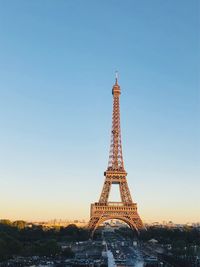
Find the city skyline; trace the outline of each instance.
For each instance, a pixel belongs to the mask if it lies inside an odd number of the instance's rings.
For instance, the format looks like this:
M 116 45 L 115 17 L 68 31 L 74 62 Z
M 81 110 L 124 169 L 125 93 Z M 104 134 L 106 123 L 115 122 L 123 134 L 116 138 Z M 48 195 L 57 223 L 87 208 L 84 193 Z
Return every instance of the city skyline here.
M 140 215 L 144 222 L 153 221 L 172 221 L 176 223 L 200 222 L 199 167 L 200 156 L 199 147 L 199 92 L 198 1 L 176 1 L 172 3 L 155 0 L 150 2 L 144 1 L 129 1 L 116 4 L 112 1 L 104 1 L 100 3 L 76 1 L 45 2 L 35 1 L 9 1 L 0 3 L 0 128 L 0 218 L 31 220 L 35 221 L 56 219 L 82 219 L 89 220 L 90 203 L 98 201 L 104 179 L 103 173 L 107 168 L 112 117 L 112 88 L 115 78 L 115 71 L 119 70 L 119 83 L 121 87 L 121 108 L 122 142 L 125 168 L 128 173 L 128 182 L 133 201 L 137 202 Z M 114 189 L 111 196 L 117 198 L 117 193 Z

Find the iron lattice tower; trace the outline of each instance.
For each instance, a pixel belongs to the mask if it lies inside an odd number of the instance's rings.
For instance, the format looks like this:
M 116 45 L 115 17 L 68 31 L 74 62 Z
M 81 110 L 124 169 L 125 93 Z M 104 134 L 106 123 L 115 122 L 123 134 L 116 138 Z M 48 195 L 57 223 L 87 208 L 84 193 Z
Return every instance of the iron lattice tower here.
M 111 134 L 111 142 L 110 147 L 109 160 L 107 169 L 104 173 L 105 179 L 102 191 L 98 202 L 91 204 L 90 220 L 88 225 L 91 231 L 92 235 L 98 226 L 105 221 L 111 219 L 117 219 L 121 220 L 125 222 L 129 225 L 131 229 L 139 230 L 144 228 L 142 221 L 139 216 L 137 210 L 137 204 L 133 203 L 126 179 L 127 174 L 124 168 L 124 165 L 122 151 L 121 135 L 120 122 L 120 105 L 119 100 L 121 92 L 117 77 L 115 83 L 112 89 L 113 101 L 112 129 Z M 109 202 L 108 200 L 110 191 L 112 184 L 118 184 L 120 191 L 121 202 Z

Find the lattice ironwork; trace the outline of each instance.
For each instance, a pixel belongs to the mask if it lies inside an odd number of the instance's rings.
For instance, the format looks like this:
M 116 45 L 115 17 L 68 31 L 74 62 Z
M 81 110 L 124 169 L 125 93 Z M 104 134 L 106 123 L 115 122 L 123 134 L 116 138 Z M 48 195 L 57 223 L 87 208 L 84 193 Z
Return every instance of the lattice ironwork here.
M 119 99 L 121 92 L 117 77 L 115 83 L 112 89 L 113 99 L 112 131 L 111 132 L 111 143 L 110 147 L 109 160 L 107 169 L 104 173 L 105 179 L 102 191 L 100 197 L 99 201 L 91 205 L 91 210 L 89 226 L 93 235 L 96 228 L 103 222 L 110 219 L 119 219 L 125 222 L 133 229 L 139 230 L 144 228 L 142 221 L 139 216 L 137 210 L 137 204 L 133 203 L 126 179 L 127 174 L 124 168 L 124 165 L 122 151 L 121 133 L 120 124 L 120 108 Z M 120 190 L 121 202 L 108 202 L 110 192 L 112 184 L 118 184 Z
M 117 78 L 116 79 L 115 85 L 114 85 L 112 90 L 113 98 L 113 109 L 112 122 L 111 141 L 110 149 L 108 166 L 108 170 L 114 170 L 123 171 L 124 169 L 124 165 L 122 151 L 121 135 L 120 122 L 120 107 L 119 103 L 120 91 L 120 86 L 118 85 Z

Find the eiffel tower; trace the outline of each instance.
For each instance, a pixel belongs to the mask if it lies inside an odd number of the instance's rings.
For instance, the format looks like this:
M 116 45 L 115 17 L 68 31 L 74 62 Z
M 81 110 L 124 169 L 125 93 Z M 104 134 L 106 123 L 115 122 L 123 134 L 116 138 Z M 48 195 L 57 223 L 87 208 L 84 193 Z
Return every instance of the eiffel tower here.
M 102 191 L 98 202 L 91 204 L 90 219 L 88 227 L 91 231 L 91 235 L 93 236 L 94 232 L 99 225 L 106 221 L 110 219 L 118 219 L 123 221 L 128 224 L 131 229 L 138 231 L 144 228 L 143 223 L 138 214 L 137 209 L 137 204 L 132 201 L 131 195 L 128 186 L 126 178 L 127 174 L 124 168 L 124 165 L 122 151 L 121 135 L 120 122 L 120 105 L 119 100 L 121 92 L 117 77 L 114 85 L 112 89 L 113 101 L 112 129 L 111 134 L 111 143 L 110 147 L 109 160 L 107 169 L 104 173 L 105 179 Z M 118 184 L 120 192 L 121 202 L 108 202 L 109 195 L 112 184 Z

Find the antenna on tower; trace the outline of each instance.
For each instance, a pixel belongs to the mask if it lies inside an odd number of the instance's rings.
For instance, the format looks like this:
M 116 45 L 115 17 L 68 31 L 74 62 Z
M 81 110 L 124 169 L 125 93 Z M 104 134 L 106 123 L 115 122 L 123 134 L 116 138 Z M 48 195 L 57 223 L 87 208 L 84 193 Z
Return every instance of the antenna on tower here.
M 115 71 L 115 73 L 116 85 L 118 82 L 119 75 L 118 71 Z

